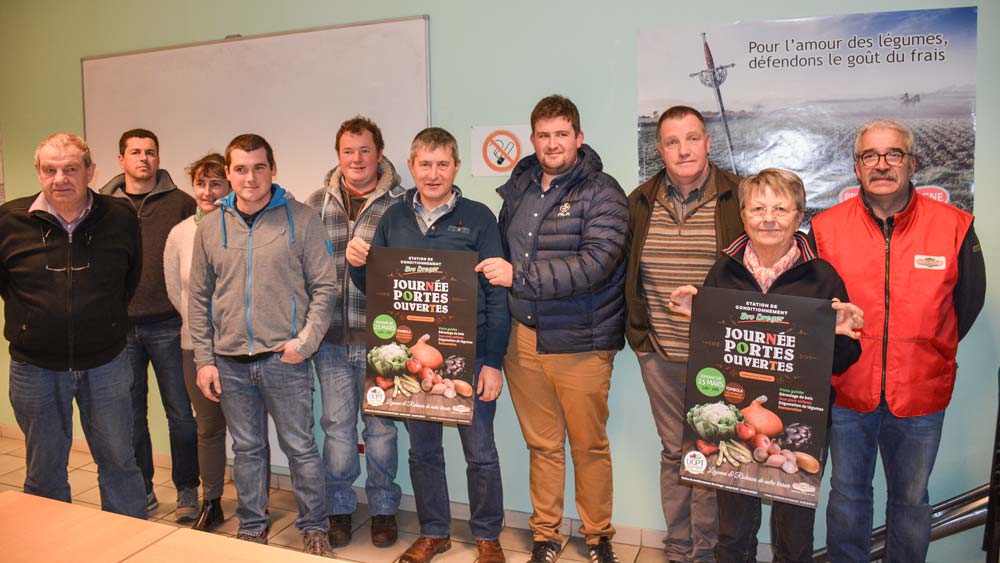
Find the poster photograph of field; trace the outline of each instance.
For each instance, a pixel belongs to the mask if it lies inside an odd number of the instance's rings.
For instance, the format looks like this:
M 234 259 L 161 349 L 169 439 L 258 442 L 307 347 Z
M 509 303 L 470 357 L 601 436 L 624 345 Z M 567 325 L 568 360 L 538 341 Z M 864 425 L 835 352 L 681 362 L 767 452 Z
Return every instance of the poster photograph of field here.
M 870 119 L 885 117 L 901 120 L 914 130 L 917 167 L 913 182 L 921 194 L 973 211 L 975 126 L 976 7 L 859 14 L 713 25 L 693 25 L 641 29 L 639 38 L 638 161 L 640 182 L 650 178 L 663 166 L 656 149 L 656 122 L 663 110 L 673 105 L 690 105 L 703 113 L 712 139 L 710 159 L 721 168 L 744 176 L 768 167 L 786 168 L 803 177 L 807 192 L 807 218 L 858 193 L 852 158 L 855 129 Z

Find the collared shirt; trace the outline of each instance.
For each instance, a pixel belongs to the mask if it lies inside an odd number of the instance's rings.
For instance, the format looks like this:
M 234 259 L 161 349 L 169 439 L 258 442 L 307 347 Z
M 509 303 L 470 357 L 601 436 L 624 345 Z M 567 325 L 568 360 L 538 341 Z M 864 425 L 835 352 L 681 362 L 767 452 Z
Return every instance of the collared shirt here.
M 671 212 L 679 224 L 683 225 L 684 222 L 696 208 L 715 197 L 715 190 L 708 187 L 713 172 L 710 172 L 700 186 L 692 190 L 685 198 L 680 189 L 670 183 L 669 176 L 664 175 L 664 188 L 657 191 L 657 200 Z
M 511 215 L 507 232 L 511 263 L 531 261 L 535 249 L 538 232 L 544 219 L 558 201 L 561 187 L 557 181 L 551 182 L 549 190 L 543 192 L 541 184 L 542 171 L 539 167 L 533 176 L 515 213 Z M 510 311 L 513 318 L 526 325 L 532 327 L 536 324 L 533 302 L 510 295 L 509 300 Z
M 451 196 L 446 203 L 432 210 L 427 210 L 421 203 L 419 190 L 414 196 L 413 204 L 416 214 L 417 224 L 424 235 L 436 221 L 453 209 L 458 200 L 459 193 L 452 187 Z
M 40 192 L 29 209 L 29 213 L 37 211 L 44 211 L 52 215 L 57 219 L 68 234 L 72 234 L 79 225 L 91 210 L 93 203 L 93 194 L 89 188 L 87 190 L 87 202 L 85 207 L 78 217 L 72 221 L 66 221 L 60 213 L 47 201 L 44 192 Z

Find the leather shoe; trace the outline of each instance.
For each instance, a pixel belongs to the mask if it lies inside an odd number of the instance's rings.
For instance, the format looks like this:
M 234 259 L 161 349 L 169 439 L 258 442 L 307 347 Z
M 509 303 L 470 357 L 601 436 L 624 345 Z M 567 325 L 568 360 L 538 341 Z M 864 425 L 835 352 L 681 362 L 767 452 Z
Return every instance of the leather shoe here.
M 341 547 L 349 544 L 352 537 L 352 514 L 338 514 L 329 516 L 329 527 L 328 538 L 329 542 L 332 547 Z
M 451 548 L 450 538 L 431 538 L 420 536 L 400 557 L 397 563 L 426 563 L 432 559 L 435 555 L 444 552 Z
M 478 563 L 505 563 L 505 556 L 498 540 L 489 541 L 477 540 L 476 544 L 478 552 Z
M 200 513 L 191 529 L 202 531 L 209 531 L 213 530 L 223 522 L 225 518 L 221 505 L 221 499 L 204 500 Z
M 379 547 L 388 547 L 392 545 L 397 541 L 398 535 L 398 528 L 395 515 L 374 515 L 371 519 L 371 539 L 374 546 Z

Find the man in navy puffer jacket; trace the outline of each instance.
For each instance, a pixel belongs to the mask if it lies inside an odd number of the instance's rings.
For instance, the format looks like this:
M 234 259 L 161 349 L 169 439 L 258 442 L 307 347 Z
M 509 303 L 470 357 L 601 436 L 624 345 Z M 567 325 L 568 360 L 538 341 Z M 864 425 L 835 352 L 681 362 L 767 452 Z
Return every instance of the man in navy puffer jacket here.
M 611 547 L 612 471 L 606 424 L 609 414 L 607 402 L 614 355 L 624 344 L 624 246 L 628 223 L 627 198 L 616 180 L 603 172 L 599 155 L 583 142 L 578 110 L 571 101 L 558 95 L 542 99 L 531 113 L 532 139 L 536 154 L 521 160 L 508 182 L 497 190 L 504 200 L 499 219 L 506 258 L 485 259 L 478 267 L 494 285 L 510 287 L 509 304 L 514 323 L 504 366 L 511 395 L 530 453 L 530 486 L 533 508 L 530 523 L 535 541 L 531 562 L 550 563 L 559 552 L 565 475 L 564 443 L 568 433 L 574 463 L 577 506 L 593 563 L 613 563 L 618 561 Z

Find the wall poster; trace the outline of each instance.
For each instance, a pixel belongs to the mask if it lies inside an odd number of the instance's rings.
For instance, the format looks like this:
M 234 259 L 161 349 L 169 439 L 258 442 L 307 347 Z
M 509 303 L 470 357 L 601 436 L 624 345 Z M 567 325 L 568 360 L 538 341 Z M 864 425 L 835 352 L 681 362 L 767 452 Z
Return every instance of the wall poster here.
M 639 179 L 644 182 L 663 167 L 656 149 L 656 124 L 661 112 L 672 105 L 690 105 L 704 114 L 712 138 L 710 158 L 719 167 L 745 176 L 771 166 L 791 170 L 803 178 L 807 192 L 807 223 L 813 214 L 859 193 L 852 158 L 856 127 L 871 119 L 885 117 L 901 120 L 914 130 L 918 169 L 913 179 L 919 193 L 973 212 L 974 178 L 977 7 L 961 7 L 718 24 L 702 24 L 640 29 L 638 61 L 638 149 Z
M 363 410 L 365 414 L 470 424 L 473 416 L 474 371 L 475 367 L 478 277 L 474 270 L 479 260 L 475 252 L 372 247 L 368 256 L 366 297 L 368 354 Z
M 686 417 L 681 480 L 721 489 L 815 508 L 820 490 L 829 405 L 836 314 L 829 300 L 702 287 L 693 300 L 685 413 Z

